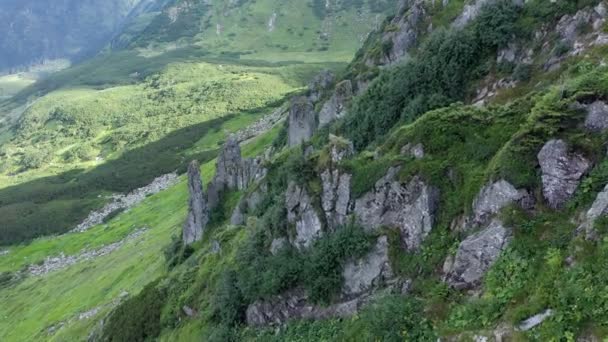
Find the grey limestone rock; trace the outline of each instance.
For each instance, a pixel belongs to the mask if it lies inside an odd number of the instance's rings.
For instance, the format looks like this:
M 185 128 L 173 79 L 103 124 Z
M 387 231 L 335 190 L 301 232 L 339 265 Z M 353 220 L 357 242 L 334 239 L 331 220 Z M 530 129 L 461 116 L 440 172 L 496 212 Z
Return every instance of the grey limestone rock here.
M 343 273 L 344 282 L 342 294 L 347 297 L 359 295 L 369 291 L 375 287 L 379 287 L 387 280 L 393 277 L 393 274 L 389 258 L 389 245 L 387 236 L 380 236 L 372 250 L 364 257 L 358 260 L 351 260 L 344 266 Z
M 581 155 L 576 153 L 569 153 L 567 144 L 562 140 L 551 140 L 544 145 L 537 157 L 542 170 L 543 194 L 550 207 L 556 209 L 562 208 L 575 192 L 580 182 L 581 177 L 586 173 L 590 166 L 590 162 Z
M 291 147 L 296 146 L 302 143 L 310 140 L 314 133 L 317 126 L 313 103 L 307 97 L 297 97 L 292 100 L 289 114 L 288 145 Z
M 356 201 L 355 206 L 355 213 L 360 224 L 368 230 L 374 230 L 384 226 L 399 229 L 404 247 L 408 250 L 417 250 L 432 229 L 439 200 L 439 191 L 435 188 L 427 185 L 418 177 L 414 177 L 409 183 L 403 184 L 395 179 L 399 169 L 391 167 L 386 176 L 377 182 L 372 190 Z
M 462 241 L 455 256 L 449 257 L 444 266 L 445 281 L 454 288 L 459 289 L 473 289 L 480 285 L 483 278 L 488 269 L 494 264 L 511 241 L 510 232 L 499 219 L 494 219 L 486 228 Z
M 608 104 L 602 101 L 596 101 L 586 106 L 587 114 L 585 122 L 585 126 L 588 130 L 598 132 L 602 132 L 608 129 Z
M 209 208 L 204 196 L 200 171 L 200 165 L 196 160 L 190 163 L 188 170 L 188 187 L 190 196 L 189 199 L 189 209 L 187 219 L 183 229 L 183 240 L 186 245 L 192 244 L 194 242 L 201 240 L 205 229 L 209 221 Z
M 353 88 L 350 80 L 346 80 L 337 84 L 335 88 L 334 93 L 328 101 L 323 106 L 319 114 L 319 127 L 325 126 L 334 120 L 342 117 L 346 114 L 346 110 L 353 96 Z
M 314 207 L 311 198 L 305 188 L 300 186 L 294 182 L 290 182 L 286 194 L 286 204 L 288 222 L 295 225 L 296 235 L 292 237 L 290 242 L 298 249 L 307 249 L 317 239 L 323 234 L 321 220 Z

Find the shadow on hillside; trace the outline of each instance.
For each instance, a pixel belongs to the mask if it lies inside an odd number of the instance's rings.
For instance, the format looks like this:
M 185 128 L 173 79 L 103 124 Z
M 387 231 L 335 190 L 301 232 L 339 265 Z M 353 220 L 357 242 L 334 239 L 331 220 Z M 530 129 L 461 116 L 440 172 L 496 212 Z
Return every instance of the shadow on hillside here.
M 73 170 L 54 176 L 42 178 L 0 190 L 0 246 L 26 241 L 44 235 L 66 232 L 87 216 L 90 211 L 102 205 L 103 201 L 99 196 L 103 193 L 126 192 L 147 185 L 156 177 L 178 170 L 179 173 L 183 173 L 190 159 L 197 159 L 203 163 L 213 159 L 217 155 L 217 150 L 198 153 L 187 158 L 181 153 L 191 147 L 204 135 L 217 130 L 228 120 L 235 118 L 233 114 L 228 116 L 174 131 L 160 140 L 124 153 L 121 157 L 111 160 L 90 170 Z

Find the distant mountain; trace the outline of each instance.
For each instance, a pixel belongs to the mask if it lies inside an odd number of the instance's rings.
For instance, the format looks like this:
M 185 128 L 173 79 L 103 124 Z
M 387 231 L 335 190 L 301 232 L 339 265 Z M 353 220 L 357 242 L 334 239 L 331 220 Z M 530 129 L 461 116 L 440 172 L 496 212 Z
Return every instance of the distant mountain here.
M 74 61 L 96 52 L 107 43 L 130 21 L 148 11 L 155 10 L 168 1 L 146 0 L 1 0 L 0 6 L 0 74 L 17 70 L 49 60 L 65 58 Z

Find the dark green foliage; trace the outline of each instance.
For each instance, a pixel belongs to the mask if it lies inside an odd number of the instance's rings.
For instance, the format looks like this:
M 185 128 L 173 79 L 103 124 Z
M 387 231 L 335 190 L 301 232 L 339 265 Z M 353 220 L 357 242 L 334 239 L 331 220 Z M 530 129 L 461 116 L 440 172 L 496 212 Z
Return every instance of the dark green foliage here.
M 268 231 L 258 230 L 238 253 L 236 268 L 225 272 L 220 281 L 213 300 L 214 306 L 214 318 L 225 325 L 232 326 L 242 321 L 247 305 L 259 299 L 268 298 L 299 286 L 303 286 L 309 294 L 312 301 L 320 303 L 328 303 L 339 293 L 343 281 L 341 272 L 343 263 L 348 259 L 360 257 L 371 248 L 371 238 L 358 226 L 347 226 L 317 241 L 308 251 L 300 252 L 292 248 L 286 248 L 276 255 L 271 255 L 269 251 L 270 236 L 267 236 Z
M 146 286 L 139 295 L 129 299 L 115 309 L 108 318 L 103 329 L 103 341 L 128 342 L 133 342 L 153 340 L 160 334 L 161 330 L 160 318 L 162 309 L 166 296 L 163 290 L 157 288 L 158 282 L 155 282 Z
M 533 69 L 532 65 L 524 63 L 521 63 L 517 65 L 513 71 L 513 75 L 512 76 L 514 80 L 521 82 L 526 82 L 530 80 L 532 75 L 532 69 Z
M 353 140 L 356 149 L 360 150 L 387 134 L 392 127 L 399 121 L 411 122 L 426 111 L 445 106 L 452 102 L 464 99 L 471 81 L 483 74 L 479 61 L 482 60 L 498 47 L 504 45 L 516 31 L 514 23 L 517 18 L 517 8 L 509 2 L 501 1 L 491 6 L 485 6 L 479 18 L 465 29 L 457 31 L 436 30 L 420 48 L 417 55 L 406 63 L 389 70 L 382 72 L 366 93 L 355 101 L 351 112 L 344 122 L 343 132 Z
M 169 270 L 180 264 L 187 259 L 194 253 L 194 249 L 190 246 L 184 246 L 183 241 L 181 237 L 173 236 L 172 241 L 164 250 L 164 254 Z

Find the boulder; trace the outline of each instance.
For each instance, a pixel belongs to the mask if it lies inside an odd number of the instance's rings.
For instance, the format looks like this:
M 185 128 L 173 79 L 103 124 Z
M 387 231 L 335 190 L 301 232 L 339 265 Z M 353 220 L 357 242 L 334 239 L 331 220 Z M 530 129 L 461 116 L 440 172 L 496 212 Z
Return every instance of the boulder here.
M 297 97 L 292 99 L 290 108 L 289 117 L 288 139 L 288 143 L 290 147 L 296 146 L 302 143 L 310 140 L 314 133 L 317 126 L 313 103 L 307 97 Z
M 458 289 L 473 289 L 480 285 L 484 275 L 487 271 L 496 261 L 511 241 L 510 233 L 500 220 L 494 218 L 486 228 L 462 241 L 455 256 L 447 259 L 444 265 L 444 280 L 452 287 Z
M 188 187 L 190 196 L 189 199 L 189 207 L 187 219 L 183 228 L 183 240 L 186 246 L 202 239 L 204 230 L 209 221 L 209 208 L 205 199 L 200 172 L 200 164 L 196 161 L 192 161 L 188 168 Z
M 388 279 L 392 278 L 393 274 L 389 258 L 389 245 L 387 236 L 381 236 L 377 241 L 372 251 L 362 258 L 358 260 L 348 261 L 344 267 L 343 274 L 344 283 L 342 291 L 343 295 L 347 298 L 369 292 L 372 288 L 376 288 L 383 284 Z
M 596 198 L 590 209 L 586 212 L 585 217 L 585 221 L 579 227 L 577 231 L 580 233 L 585 233 L 588 239 L 592 239 L 595 238 L 596 233 L 594 228 L 594 224 L 597 219 L 608 214 L 608 184 L 601 193 L 599 193 Z
M 520 331 L 528 331 L 534 328 L 543 323 L 546 319 L 550 318 L 553 314 L 553 310 L 549 309 L 541 313 L 533 316 L 521 322 L 517 328 Z
M 318 214 L 313 206 L 311 198 L 305 188 L 298 185 L 294 182 L 290 182 L 286 194 L 286 199 L 287 219 L 289 223 L 295 225 L 295 235 L 290 241 L 293 246 L 301 250 L 307 248 L 317 239 L 322 235 L 322 224 Z
M 473 209 L 472 226 L 477 227 L 487 223 L 493 216 L 497 214 L 505 207 L 514 203 L 518 203 L 526 209 L 529 209 L 533 203 L 533 197 L 525 190 L 518 190 L 508 182 L 504 180 L 500 180 L 496 182 L 486 185 L 477 196 L 473 203 Z
M 542 172 L 543 194 L 548 203 L 551 208 L 558 209 L 562 208 L 575 192 L 580 182 L 581 177 L 586 173 L 590 166 L 590 162 L 581 155 L 576 153 L 569 153 L 567 144 L 562 140 L 551 140 L 545 144 L 538 155 L 538 159 Z
M 418 177 L 414 177 L 409 183 L 405 184 L 395 180 L 400 168 L 392 168 L 388 171 L 387 175 L 378 181 L 373 189 L 355 202 L 355 212 L 358 222 L 368 230 L 376 230 L 382 227 L 398 228 L 405 248 L 410 251 L 418 249 L 423 241 L 432 230 L 439 201 L 439 190 L 427 185 Z
M 346 80 L 337 84 L 335 88 L 334 93 L 328 101 L 323 106 L 319 114 L 319 127 L 323 127 L 334 120 L 342 117 L 346 115 L 346 110 L 353 96 L 353 88 L 350 80 Z
M 600 132 L 605 132 L 608 128 L 608 104 L 602 101 L 596 101 L 586 106 L 587 111 L 587 115 L 585 121 L 585 126 L 589 131 Z

